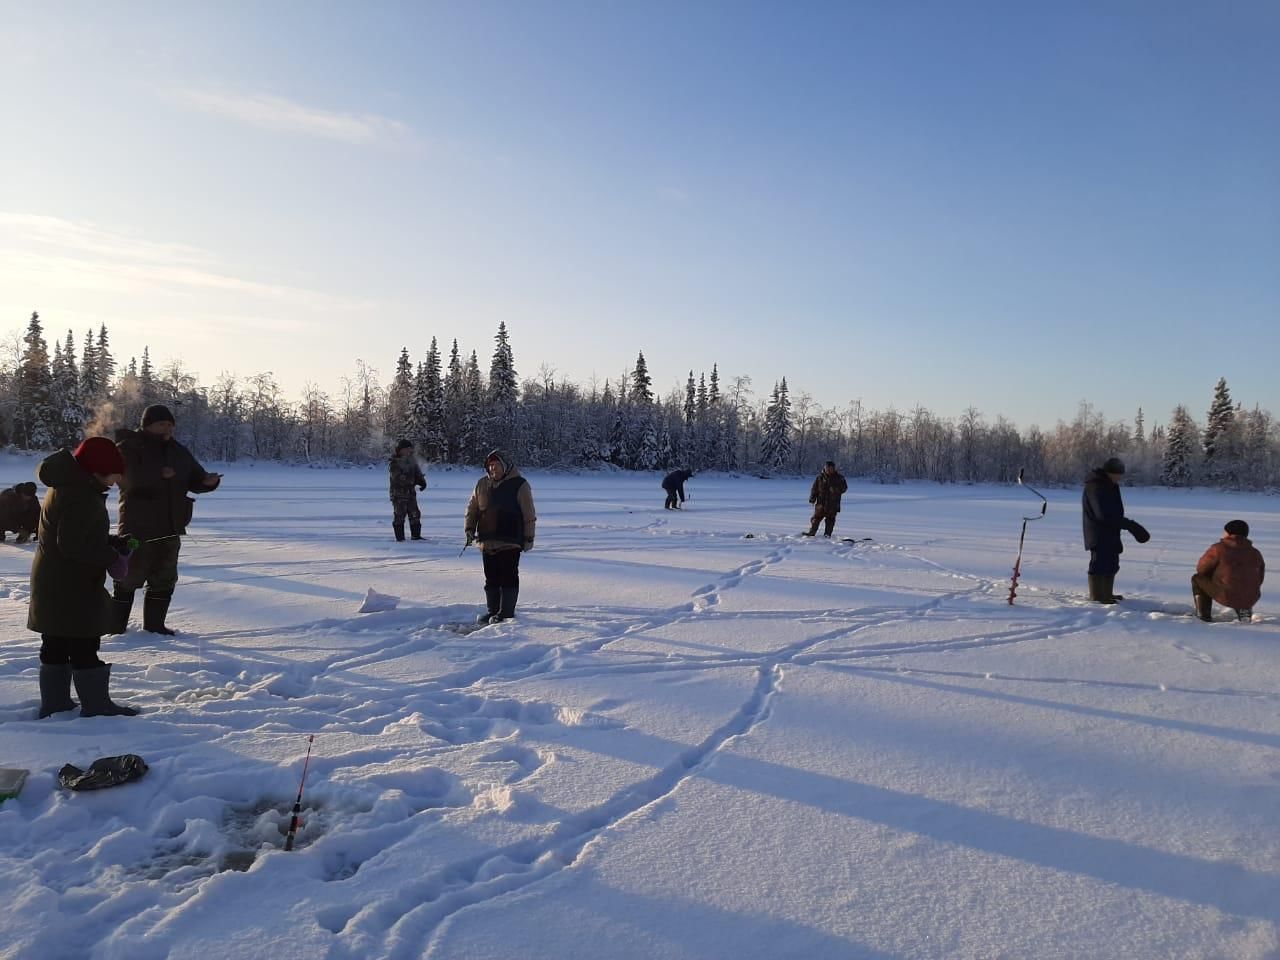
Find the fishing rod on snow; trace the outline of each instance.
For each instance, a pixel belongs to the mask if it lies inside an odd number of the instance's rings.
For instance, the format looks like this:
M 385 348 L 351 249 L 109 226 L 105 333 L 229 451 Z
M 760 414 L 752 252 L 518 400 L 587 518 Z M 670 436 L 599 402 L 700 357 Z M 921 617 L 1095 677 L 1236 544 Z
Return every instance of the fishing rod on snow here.
M 312 746 L 314 742 L 314 735 L 308 735 L 308 747 L 298 793 L 292 809 L 292 814 L 283 850 L 292 852 L 298 829 L 301 825 L 300 820 L 303 792 Z
M 1043 518 L 1047 511 L 1048 500 L 1043 494 L 1024 483 L 1024 469 L 1020 469 L 1017 479 L 1018 484 L 1041 499 L 1042 503 L 1038 514 L 1031 516 L 1023 516 L 1017 556 L 1013 571 L 1008 601 L 1009 605 L 1013 606 L 1020 574 L 1020 567 L 1027 526 L 1028 522 Z

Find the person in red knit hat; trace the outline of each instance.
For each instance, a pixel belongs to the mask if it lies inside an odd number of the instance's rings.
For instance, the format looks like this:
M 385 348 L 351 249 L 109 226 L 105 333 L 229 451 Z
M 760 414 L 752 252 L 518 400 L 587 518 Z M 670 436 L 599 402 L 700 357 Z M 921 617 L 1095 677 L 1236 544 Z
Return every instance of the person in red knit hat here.
M 129 558 L 126 546 L 111 535 L 106 500 L 108 490 L 119 482 L 126 466 L 121 453 L 110 439 L 94 436 L 83 441 L 73 453 L 64 449 L 44 459 L 37 469 L 38 479 L 47 486 L 32 566 L 28 629 L 41 634 L 40 667 L 40 718 L 77 707 L 71 696 L 72 682 L 80 698 L 81 717 L 136 715 L 136 709 L 112 702 L 108 692 L 111 665 L 99 660 L 100 638 L 111 627 L 112 601 L 104 586 L 107 573 L 119 579 L 128 574 Z

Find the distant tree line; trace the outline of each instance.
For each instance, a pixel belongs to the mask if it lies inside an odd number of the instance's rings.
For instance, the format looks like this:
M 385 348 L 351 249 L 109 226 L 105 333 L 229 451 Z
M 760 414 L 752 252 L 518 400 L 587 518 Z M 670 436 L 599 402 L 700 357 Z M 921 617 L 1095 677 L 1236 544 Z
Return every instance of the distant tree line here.
M 583 387 L 542 366 L 537 377 L 519 378 L 506 325 L 500 322 L 485 371 L 475 349 L 465 354 L 454 340 L 445 356 L 435 337 L 417 363 L 404 347 L 385 387 L 374 368 L 360 360 L 334 393 L 308 382 L 298 400 L 287 399 L 270 371 L 242 378 L 223 372 L 211 387 L 201 384 L 179 359 L 155 367 L 147 350 L 118 364 L 105 326 L 55 341 L 51 354 L 38 313 L 33 313 L 24 332 L 15 331 L 0 346 L 0 444 L 34 451 L 74 445 L 85 435 L 111 435 L 115 427 L 136 425 L 145 406 L 161 401 L 176 410 L 179 436 L 204 459 L 232 461 L 245 457 L 287 461 L 366 463 L 385 456 L 394 439 L 409 438 L 429 462 L 477 464 L 492 447 L 506 447 L 527 466 L 665 470 L 673 467 L 768 474 L 810 474 L 831 458 L 849 475 L 889 482 L 918 478 L 944 482 L 1012 482 L 1022 468 L 1039 483 L 1074 484 L 1110 455 L 1125 458 L 1130 482 L 1256 490 L 1280 487 L 1280 433 L 1270 412 L 1233 402 L 1225 378 L 1218 381 L 1202 427 L 1181 404 L 1166 424 L 1148 427 L 1141 408 L 1132 422 L 1109 421 L 1088 403 L 1048 432 L 1035 425 L 1022 431 L 1002 415 L 990 420 L 972 406 L 956 418 L 941 417 L 920 406 L 908 412 L 869 409 L 856 400 L 839 409 L 820 406 L 806 392 L 793 397 L 785 376 L 775 383 L 766 399 L 754 395 L 750 378 L 738 375 L 723 383 L 716 363 L 665 396 L 655 395 L 643 351 L 622 375 Z

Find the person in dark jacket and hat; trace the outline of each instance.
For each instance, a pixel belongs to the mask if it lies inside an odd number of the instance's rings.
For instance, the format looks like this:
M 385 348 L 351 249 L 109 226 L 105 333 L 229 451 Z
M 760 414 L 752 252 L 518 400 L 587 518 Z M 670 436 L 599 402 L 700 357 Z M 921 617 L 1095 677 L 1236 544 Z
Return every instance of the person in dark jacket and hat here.
M 824 536 L 828 538 L 832 536 L 836 519 L 841 507 L 841 499 L 848 487 L 846 479 L 838 472 L 835 462 L 829 460 L 813 482 L 809 499 L 809 503 L 814 505 L 814 512 L 811 518 L 811 525 L 806 535 L 811 537 L 816 536 L 819 524 L 824 521 Z
M 70 694 L 73 682 L 79 696 L 82 716 L 136 715 L 136 710 L 113 702 L 109 696 L 110 664 L 99 660 L 100 638 L 110 627 L 112 601 L 105 589 L 106 574 L 120 579 L 128 574 L 129 558 L 125 546 L 111 537 L 106 501 L 107 491 L 121 480 L 125 464 L 116 446 L 108 438 L 95 437 L 84 440 L 73 453 L 63 450 L 48 457 L 38 466 L 37 477 L 47 486 L 32 565 L 28 628 L 40 634 L 40 718 L 77 707 Z
M 413 443 L 404 438 L 396 444 L 394 455 L 389 462 L 389 485 L 390 499 L 393 506 L 393 529 L 396 541 L 405 541 L 405 519 L 409 521 L 410 534 L 413 540 L 421 540 L 421 515 L 415 490 L 426 490 L 426 479 L 415 456 Z
M 192 516 L 194 501 L 188 494 L 208 493 L 218 487 L 222 475 L 206 471 L 185 446 L 174 439 L 174 416 L 167 406 L 155 403 L 144 410 L 140 431 L 117 430 L 117 445 L 126 465 L 120 488 L 118 534 L 141 541 L 126 578 L 117 579 L 114 588 L 115 613 L 111 633 L 122 633 L 126 631 L 137 588 L 145 586 L 143 628 L 152 633 L 171 635 L 175 632 L 166 625 L 166 616 L 178 578 L 177 566 L 182 537 Z
M 0 543 L 5 541 L 7 532 L 17 532 L 17 544 L 26 543 L 37 531 L 40 515 L 40 503 L 37 497 L 37 485 L 32 482 L 23 482 L 0 492 Z
M 1223 537 L 1207 549 L 1200 559 L 1192 579 L 1192 590 L 1197 616 L 1206 623 L 1212 621 L 1212 609 L 1214 601 L 1235 611 L 1238 621 L 1249 622 L 1252 618 L 1252 608 L 1259 601 L 1265 574 L 1265 564 L 1261 554 L 1248 538 L 1249 527 L 1246 521 L 1237 519 L 1225 524 Z
M 1085 482 L 1082 499 L 1084 544 L 1091 556 L 1088 572 L 1089 598 L 1094 601 L 1109 604 L 1122 600 L 1123 596 L 1114 594 L 1114 581 L 1119 569 L 1119 558 L 1123 550 L 1120 533 L 1123 529 L 1129 531 L 1139 543 L 1146 543 L 1151 536 L 1139 523 L 1126 518 L 1119 485 L 1126 468 L 1119 458 L 1111 457 L 1099 468 L 1095 468 Z
M 693 476 L 693 471 L 685 469 L 678 469 L 665 476 L 661 484 L 667 495 L 664 506 L 665 509 L 679 509 L 679 505 L 684 503 L 686 497 L 683 484 Z
M 519 594 L 519 561 L 522 553 L 532 549 L 535 535 L 536 515 L 530 485 L 520 474 L 508 454 L 495 449 L 485 458 L 486 475 L 478 481 L 466 508 L 465 519 L 466 545 L 478 541 L 481 549 L 485 578 L 486 612 L 477 617 L 477 623 L 495 623 L 513 618 Z

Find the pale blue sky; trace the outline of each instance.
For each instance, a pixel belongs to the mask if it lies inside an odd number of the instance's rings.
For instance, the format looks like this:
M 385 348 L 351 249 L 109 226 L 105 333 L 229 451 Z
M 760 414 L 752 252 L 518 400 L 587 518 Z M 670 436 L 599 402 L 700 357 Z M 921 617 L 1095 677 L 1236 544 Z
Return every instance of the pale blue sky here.
M 401 344 L 420 360 L 432 335 L 488 358 L 497 321 L 507 321 L 522 376 L 546 364 L 575 381 L 617 376 L 642 349 L 662 391 L 717 362 L 724 380 L 745 373 L 763 396 L 781 375 L 825 405 L 915 406 L 954 416 L 971 404 L 1024 425 L 1070 419 L 1082 398 L 1119 420 L 1144 405 L 1150 424 L 1184 401 L 1201 417 L 1217 377 L 1227 375 L 1236 399 L 1280 411 L 1280 2 L 1261 2 L 499 3 L 0 3 L 0 328 L 17 329 L 38 308 L 55 334 L 107 322 L 119 351 L 181 358 L 209 384 L 222 371 L 272 371 L 292 395 L 309 379 L 334 389 L 360 356 L 389 376 Z

